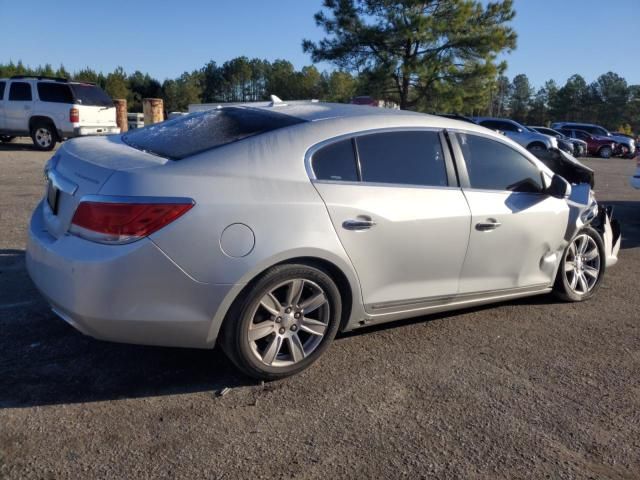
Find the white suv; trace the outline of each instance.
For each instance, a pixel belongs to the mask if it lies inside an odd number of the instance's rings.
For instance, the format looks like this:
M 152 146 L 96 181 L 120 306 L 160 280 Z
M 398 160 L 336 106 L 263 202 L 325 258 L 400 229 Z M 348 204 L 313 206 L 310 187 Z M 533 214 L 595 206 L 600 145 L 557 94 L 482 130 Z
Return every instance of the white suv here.
M 99 87 L 90 83 L 70 81 L 62 78 L 15 76 L 8 79 L 0 79 L 0 142 L 8 142 L 18 136 L 30 136 L 36 148 L 43 150 L 52 150 L 57 141 L 76 136 L 113 134 L 121 132 L 116 124 L 116 114 L 112 99 Z

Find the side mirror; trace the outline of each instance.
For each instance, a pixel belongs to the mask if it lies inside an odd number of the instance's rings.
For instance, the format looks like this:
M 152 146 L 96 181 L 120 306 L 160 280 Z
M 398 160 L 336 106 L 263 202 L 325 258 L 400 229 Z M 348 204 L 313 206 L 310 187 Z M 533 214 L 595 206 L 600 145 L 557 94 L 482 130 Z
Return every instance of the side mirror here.
M 561 176 L 556 174 L 552 177 L 550 185 L 546 188 L 545 193 L 550 196 L 561 199 L 568 198 L 571 194 L 571 185 Z

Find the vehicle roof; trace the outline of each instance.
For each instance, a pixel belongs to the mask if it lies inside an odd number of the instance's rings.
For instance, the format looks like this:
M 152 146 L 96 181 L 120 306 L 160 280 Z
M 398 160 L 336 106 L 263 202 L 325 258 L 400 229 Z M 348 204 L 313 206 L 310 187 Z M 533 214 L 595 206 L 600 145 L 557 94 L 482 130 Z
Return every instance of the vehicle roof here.
M 358 128 L 362 128 L 364 123 L 369 124 L 371 128 L 382 128 L 386 126 L 396 126 L 400 124 L 408 126 L 419 126 L 439 128 L 460 129 L 498 135 L 491 130 L 470 122 L 433 115 L 409 111 L 360 105 L 331 103 L 314 101 L 293 101 L 274 105 L 270 102 L 260 102 L 237 105 L 288 115 L 313 123 L 325 122 L 331 120 L 347 120 L 352 119 L 358 123 Z
M 24 75 L 26 76 L 17 76 L 1 78 L 0 77 L 0 81 L 6 82 L 11 81 L 33 81 L 54 83 L 61 84 L 86 85 L 96 85 L 95 83 L 86 81 L 72 80 L 65 79 L 59 78 L 47 77 Z

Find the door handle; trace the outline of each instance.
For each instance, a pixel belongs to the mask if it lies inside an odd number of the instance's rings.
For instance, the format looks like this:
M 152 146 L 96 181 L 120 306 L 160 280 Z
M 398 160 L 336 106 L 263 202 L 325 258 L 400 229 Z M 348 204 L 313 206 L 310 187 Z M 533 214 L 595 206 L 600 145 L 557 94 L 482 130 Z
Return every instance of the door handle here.
M 502 225 L 501 223 L 494 219 L 489 218 L 486 222 L 481 222 L 476 224 L 476 229 L 479 231 L 490 231 L 494 230 Z
M 376 225 L 376 223 L 369 217 L 363 217 L 365 216 L 355 219 L 351 219 L 343 221 L 342 227 L 347 230 L 358 231 L 366 230 Z

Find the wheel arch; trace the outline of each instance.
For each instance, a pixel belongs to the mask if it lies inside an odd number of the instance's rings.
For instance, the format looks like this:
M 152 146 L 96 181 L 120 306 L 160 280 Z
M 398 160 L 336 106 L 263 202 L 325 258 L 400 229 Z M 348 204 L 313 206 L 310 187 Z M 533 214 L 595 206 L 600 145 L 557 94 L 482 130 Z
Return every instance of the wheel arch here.
M 353 315 L 365 316 L 360 293 L 360 286 L 354 272 L 345 272 L 347 265 L 339 265 L 343 263 L 322 254 L 303 254 L 301 255 L 292 255 L 285 258 L 279 258 L 262 265 L 249 275 L 246 281 L 232 288 L 214 316 L 206 341 L 207 345 L 214 347 L 224 322 L 231 321 L 230 315 L 235 311 L 237 306 L 251 290 L 254 285 L 272 268 L 280 265 L 293 264 L 301 264 L 317 268 L 328 274 L 336 284 L 341 296 L 343 306 L 340 321 L 339 331 L 344 331 Z
M 538 140 L 534 140 L 527 145 L 527 150 L 533 147 L 541 147 L 545 149 L 547 149 L 547 147 L 542 141 Z
M 34 115 L 30 117 L 29 122 L 29 130 L 31 131 L 33 127 L 36 123 L 43 122 L 50 123 L 54 128 L 54 130 L 57 134 L 57 129 L 54 121 L 51 117 L 44 115 Z

